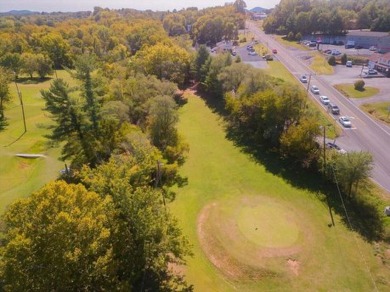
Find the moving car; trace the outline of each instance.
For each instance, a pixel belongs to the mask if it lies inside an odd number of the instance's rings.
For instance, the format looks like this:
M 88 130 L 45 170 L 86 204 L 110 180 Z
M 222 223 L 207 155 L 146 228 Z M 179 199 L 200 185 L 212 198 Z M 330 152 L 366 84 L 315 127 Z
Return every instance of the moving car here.
M 346 67 L 352 67 L 352 61 L 347 61 L 346 63 Z
M 308 81 L 308 79 L 306 75 L 302 75 L 301 77 L 300 75 L 300 81 L 303 83 L 307 83 Z
M 328 105 L 330 101 L 328 97 L 323 95 L 319 97 L 319 98 L 322 104 L 323 103 L 324 105 Z
M 317 94 L 321 93 L 320 92 L 319 89 L 316 85 L 312 85 L 310 89 L 312 93 Z
M 328 109 L 332 114 L 336 115 L 340 114 L 340 110 L 338 106 L 332 103 L 329 103 L 328 105 Z
M 339 119 L 339 121 L 343 126 L 347 128 L 351 128 L 352 125 L 351 122 L 349 118 L 345 116 L 341 116 Z
M 272 52 L 273 54 L 277 54 L 277 50 L 275 49 L 273 49 Z

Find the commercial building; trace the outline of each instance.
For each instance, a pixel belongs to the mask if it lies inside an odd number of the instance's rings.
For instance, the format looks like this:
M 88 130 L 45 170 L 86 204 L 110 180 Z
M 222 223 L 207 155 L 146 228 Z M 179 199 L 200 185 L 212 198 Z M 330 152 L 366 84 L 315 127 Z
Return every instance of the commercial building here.
M 390 33 L 386 32 L 376 32 L 364 30 L 355 30 L 347 32 L 349 33 L 346 36 L 346 44 L 351 43 L 349 44 L 354 44 L 355 48 L 364 48 L 368 49 L 371 47 L 376 47 L 377 52 L 383 53 L 390 52 Z

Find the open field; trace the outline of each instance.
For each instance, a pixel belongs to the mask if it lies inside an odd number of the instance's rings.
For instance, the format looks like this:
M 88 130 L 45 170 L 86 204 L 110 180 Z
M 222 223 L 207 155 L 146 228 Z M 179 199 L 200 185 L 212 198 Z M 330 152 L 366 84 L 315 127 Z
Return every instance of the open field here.
M 366 86 L 365 87 L 363 91 L 356 90 L 354 87 L 354 84 L 336 84 L 334 87 L 345 96 L 351 98 L 365 98 L 373 96 L 379 93 L 379 89 L 374 87 Z
M 317 51 L 309 53 L 312 57 L 311 62 L 309 67 L 318 74 L 323 75 L 330 75 L 334 73 L 334 68 L 328 64 L 327 58 L 319 52 Z
M 177 199 L 170 207 L 179 220 L 184 232 L 193 245 L 194 256 L 190 258 L 185 272 L 190 283 L 194 285 L 196 291 L 372 291 L 375 284 L 380 291 L 385 291 L 389 286 L 390 273 L 373 254 L 373 247 L 345 227 L 339 216 L 335 214 L 335 227 L 328 226 L 331 221 L 327 205 L 323 201 L 323 195 L 319 189 L 315 190 L 295 187 L 279 176 L 265 165 L 261 165 L 226 138 L 223 120 L 209 109 L 203 100 L 187 92 L 189 102 L 181 110 L 180 131 L 190 144 L 189 158 L 180 172 L 188 178 L 188 185 L 177 190 Z
M 0 155 L 1 159 L 0 170 L 0 212 L 2 212 L 6 206 L 17 198 L 29 195 L 33 191 L 41 187 L 44 183 L 57 177 L 60 169 L 64 167 L 64 163 L 58 160 L 60 153 L 59 148 L 54 148 L 49 145 L 47 139 L 43 136 L 49 132 L 43 127 L 51 122 L 46 113 L 42 110 L 44 106 L 44 102 L 40 95 L 40 90 L 49 88 L 51 81 L 37 82 L 22 79 L 17 83 L 21 92 L 25 109 L 27 132 L 23 134 L 24 130 L 21 108 L 17 95 L 16 87 L 14 83 L 9 84 L 13 97 L 12 103 L 8 104 L 5 114 L 8 119 L 9 125 L 6 130 L 0 132 Z M 23 158 L 14 156 L 18 153 L 42 154 L 46 157 L 34 158 Z M 58 77 L 70 80 L 69 75 L 64 71 L 58 71 Z

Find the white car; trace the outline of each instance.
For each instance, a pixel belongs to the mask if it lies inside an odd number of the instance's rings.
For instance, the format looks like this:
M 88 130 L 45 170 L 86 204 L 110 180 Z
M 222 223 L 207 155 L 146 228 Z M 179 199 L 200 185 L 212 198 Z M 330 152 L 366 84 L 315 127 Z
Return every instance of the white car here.
M 347 128 L 351 128 L 352 125 L 351 122 L 349 118 L 345 116 L 341 116 L 339 119 L 339 121 L 343 126 Z
M 315 94 L 319 94 L 320 93 L 319 89 L 316 85 L 312 85 L 310 91 L 311 89 L 311 92 Z
M 249 50 L 248 55 L 255 56 L 258 54 L 254 51 L 250 51 Z
M 300 78 L 300 81 L 303 83 L 307 83 L 308 81 L 308 79 L 306 75 L 302 75 Z
M 323 103 L 324 105 L 328 105 L 330 101 L 328 97 L 326 96 L 322 96 L 324 95 L 320 96 L 319 98 L 322 104 Z

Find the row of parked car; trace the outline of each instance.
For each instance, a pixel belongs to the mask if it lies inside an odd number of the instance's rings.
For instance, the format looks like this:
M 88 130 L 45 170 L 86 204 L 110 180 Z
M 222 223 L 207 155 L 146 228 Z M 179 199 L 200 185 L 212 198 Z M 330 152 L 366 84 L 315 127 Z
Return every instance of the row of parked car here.
M 328 112 L 329 112 L 334 115 L 340 115 L 340 109 L 336 104 L 332 103 L 328 97 L 324 95 L 320 95 L 320 91 L 317 85 L 311 85 L 310 90 L 312 93 L 319 96 L 319 99 L 322 104 L 327 107 Z M 338 119 L 341 125 L 346 128 L 351 128 L 352 124 L 348 116 L 340 116 Z M 308 79 L 306 75 L 302 75 L 299 80 L 303 83 L 307 83 Z

